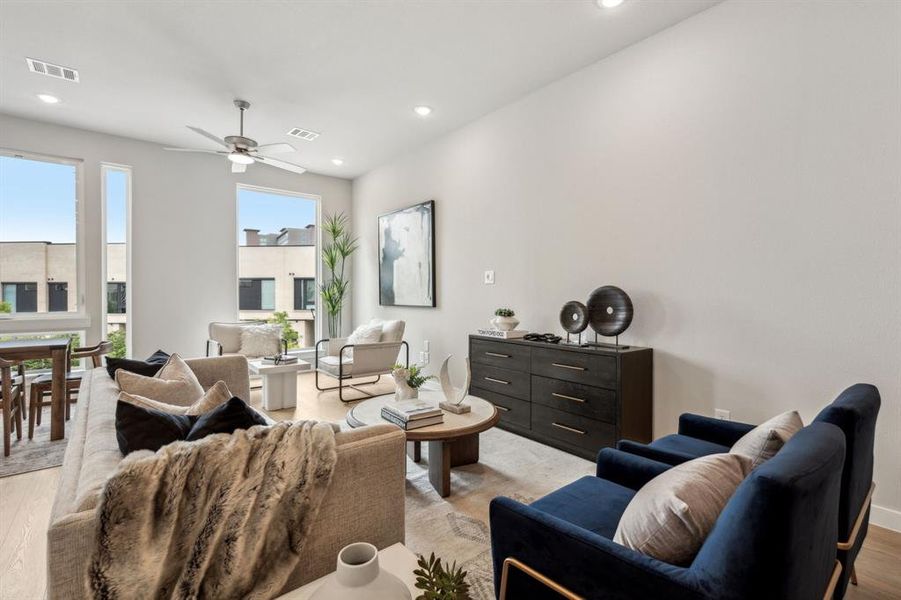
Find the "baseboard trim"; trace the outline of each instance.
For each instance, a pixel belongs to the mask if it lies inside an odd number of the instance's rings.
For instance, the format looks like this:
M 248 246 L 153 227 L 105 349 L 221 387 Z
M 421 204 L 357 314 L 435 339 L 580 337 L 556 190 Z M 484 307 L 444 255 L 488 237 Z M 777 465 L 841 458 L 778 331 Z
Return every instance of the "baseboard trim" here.
M 880 506 L 873 504 L 871 508 L 870 522 L 875 525 L 901 533 L 901 511 L 896 510 Z

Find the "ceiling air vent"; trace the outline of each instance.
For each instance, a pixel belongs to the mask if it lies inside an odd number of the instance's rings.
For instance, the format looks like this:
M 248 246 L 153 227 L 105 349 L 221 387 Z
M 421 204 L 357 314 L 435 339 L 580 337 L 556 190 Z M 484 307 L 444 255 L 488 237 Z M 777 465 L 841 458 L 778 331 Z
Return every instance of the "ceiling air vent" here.
M 313 141 L 321 134 L 310 130 L 306 130 L 301 128 L 293 128 L 287 132 L 287 135 L 291 136 L 307 141 Z
M 79 78 L 78 71 L 72 68 L 62 66 L 31 58 L 25 58 L 30 71 L 39 74 L 74 82 L 78 82 Z

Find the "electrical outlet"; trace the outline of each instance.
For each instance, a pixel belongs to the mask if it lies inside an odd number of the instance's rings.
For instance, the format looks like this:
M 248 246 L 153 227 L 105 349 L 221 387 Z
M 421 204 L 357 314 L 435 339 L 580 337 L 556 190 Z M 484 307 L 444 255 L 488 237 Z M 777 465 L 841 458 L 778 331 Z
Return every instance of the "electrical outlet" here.
M 424 351 L 420 351 L 419 356 L 419 361 L 418 361 L 421 365 L 424 361 L 425 353 Z
M 495 282 L 495 272 L 492 270 L 486 270 L 484 273 L 484 284 L 489 285 L 493 285 Z
M 429 364 L 430 360 L 430 351 L 426 351 L 421 353 L 422 357 L 422 364 L 425 365 Z
M 714 418 L 722 420 L 727 420 L 727 421 L 731 420 L 731 411 L 723 409 L 714 409 Z
M 430 344 L 429 340 L 424 340 L 423 347 L 425 352 L 429 352 L 430 350 Z

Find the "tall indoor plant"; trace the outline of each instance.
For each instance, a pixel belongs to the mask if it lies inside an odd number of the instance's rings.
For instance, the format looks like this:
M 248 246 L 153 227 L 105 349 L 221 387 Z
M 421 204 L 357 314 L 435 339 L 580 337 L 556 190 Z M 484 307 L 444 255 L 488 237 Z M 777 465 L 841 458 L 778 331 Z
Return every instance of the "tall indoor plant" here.
M 357 248 L 357 238 L 353 237 L 349 229 L 349 219 L 343 212 L 325 216 L 323 223 L 323 230 L 328 239 L 323 248 L 322 253 L 323 262 L 328 271 L 328 277 L 320 286 L 324 309 L 328 319 L 328 333 L 330 338 L 341 337 L 341 321 L 343 305 L 350 288 L 350 283 L 345 277 L 346 262 Z

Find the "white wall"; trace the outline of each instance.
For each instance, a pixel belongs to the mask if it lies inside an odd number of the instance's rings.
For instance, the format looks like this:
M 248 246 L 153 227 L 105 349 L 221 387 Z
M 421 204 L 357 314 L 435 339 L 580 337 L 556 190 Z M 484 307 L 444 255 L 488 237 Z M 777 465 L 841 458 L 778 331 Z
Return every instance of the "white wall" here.
M 732 419 L 755 422 L 796 407 L 807 422 L 846 385 L 861 381 L 877 384 L 884 399 L 878 427 L 875 522 L 901 529 L 901 374 L 901 4 L 880 2 L 728 2 L 717 6 L 487 116 L 354 182 L 354 220 L 363 246 L 356 259 L 354 315 L 359 323 L 375 316 L 405 319 L 414 357 L 430 339 L 434 369 L 447 354 L 467 355 L 467 334 L 484 325 L 496 306 L 512 306 L 527 330 L 560 332 L 557 314 L 565 300 L 583 300 L 600 284 L 616 284 L 629 291 L 637 316 L 622 341 L 655 347 L 655 436 L 672 432 L 683 410 L 713 415 L 714 406 L 732 410 Z M 382 212 L 430 199 L 436 199 L 438 309 L 387 308 L 378 306 L 376 217 Z M 484 269 L 496 269 L 497 285 L 481 284 Z
M 101 322 L 104 278 L 99 268 L 102 251 L 101 189 L 100 166 L 104 161 L 133 167 L 133 201 L 131 238 L 132 268 L 129 289 L 132 303 L 130 319 L 134 356 L 145 356 L 159 348 L 189 356 L 202 355 L 209 321 L 237 319 L 237 252 L 236 187 L 239 183 L 317 195 L 322 197 L 322 212 L 350 211 L 351 182 L 345 180 L 312 174 L 297 175 L 260 165 L 250 167 L 244 175 L 231 175 L 227 161 L 217 156 L 166 152 L 157 144 L 0 115 L 0 147 L 72 158 L 83 159 L 87 264 L 86 303 L 91 320 L 87 340 L 97 340 L 105 331 Z M 14 327 L 9 323 L 0 323 L 0 329 Z

